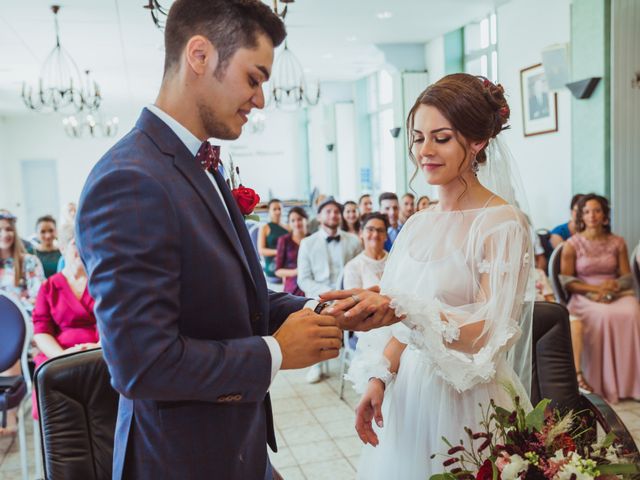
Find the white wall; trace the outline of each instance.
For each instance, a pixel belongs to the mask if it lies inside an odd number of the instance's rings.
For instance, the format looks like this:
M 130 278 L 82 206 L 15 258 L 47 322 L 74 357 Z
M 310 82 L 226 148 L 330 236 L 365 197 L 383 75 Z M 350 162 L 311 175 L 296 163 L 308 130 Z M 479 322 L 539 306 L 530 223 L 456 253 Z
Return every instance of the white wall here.
M 425 47 L 425 59 L 426 67 L 430 80 L 433 82 L 437 81 L 445 75 L 444 36 L 440 36 L 428 42 Z
M 566 88 L 558 93 L 558 132 L 528 137 L 524 137 L 522 123 L 522 108 L 520 88 L 520 69 L 542 62 L 540 51 L 551 44 L 570 42 L 570 0 L 540 0 L 534 3 L 527 0 L 514 0 L 497 8 L 499 73 L 499 80 L 506 90 L 511 110 L 511 129 L 503 134 L 517 161 L 527 194 L 534 225 L 538 228 L 545 227 L 550 228 L 567 220 L 572 192 L 571 187 L 571 112 L 570 93 Z

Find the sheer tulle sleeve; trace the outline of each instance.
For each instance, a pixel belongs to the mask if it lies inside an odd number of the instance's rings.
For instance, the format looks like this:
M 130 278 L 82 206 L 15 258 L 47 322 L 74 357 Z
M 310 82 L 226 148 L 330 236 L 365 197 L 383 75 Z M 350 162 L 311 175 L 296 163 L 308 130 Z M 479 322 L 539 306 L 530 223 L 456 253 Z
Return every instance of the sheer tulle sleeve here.
M 459 257 L 456 270 L 438 269 L 430 265 L 435 250 L 433 245 L 424 246 L 415 240 L 420 237 L 420 228 L 409 228 L 396 245 L 385 275 L 389 281 L 383 283 L 382 293 L 391 297 L 396 313 L 405 317 L 404 321 L 385 331 L 387 342 L 391 335 L 428 356 L 435 371 L 441 378 L 461 392 L 494 378 L 499 354 L 514 346 L 525 326 L 529 331 L 535 286 L 531 261 L 532 246 L 528 227 L 522 216 L 514 208 L 497 208 L 471 224 L 466 232 L 469 236 L 462 249 L 456 252 Z M 370 364 L 370 373 L 385 366 L 385 359 L 375 361 L 375 351 L 380 354 L 379 338 L 384 332 L 376 332 L 377 342 L 364 343 L 361 358 Z M 410 268 L 417 260 L 425 260 L 423 270 Z M 429 277 L 425 272 L 435 269 L 436 276 Z M 430 288 L 430 282 L 439 282 L 438 288 Z M 445 261 L 450 261 L 453 254 L 448 252 Z M 404 285 L 418 285 L 412 290 Z M 419 227 L 419 223 L 414 222 L 413 227 Z

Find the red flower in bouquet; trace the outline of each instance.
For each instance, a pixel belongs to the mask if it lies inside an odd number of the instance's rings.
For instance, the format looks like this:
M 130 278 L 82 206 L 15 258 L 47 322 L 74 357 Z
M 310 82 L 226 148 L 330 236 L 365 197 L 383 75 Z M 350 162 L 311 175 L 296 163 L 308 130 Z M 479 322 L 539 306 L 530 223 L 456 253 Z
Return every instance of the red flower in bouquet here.
M 240 184 L 238 188 L 234 188 L 231 192 L 243 215 L 250 215 L 253 211 L 255 207 L 260 201 L 260 197 L 253 189 L 245 187 Z
M 492 460 L 486 459 L 478 471 L 476 476 L 476 480 L 492 480 L 493 476 L 493 465 Z M 497 478 L 500 479 L 500 472 L 497 473 Z

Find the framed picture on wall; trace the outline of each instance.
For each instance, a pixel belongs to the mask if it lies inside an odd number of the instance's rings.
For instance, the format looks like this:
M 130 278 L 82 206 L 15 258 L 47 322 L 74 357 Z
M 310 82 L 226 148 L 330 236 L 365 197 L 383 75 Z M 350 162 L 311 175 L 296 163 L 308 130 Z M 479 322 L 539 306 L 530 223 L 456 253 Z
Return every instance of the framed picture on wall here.
M 557 93 L 550 91 L 548 87 L 543 66 L 540 63 L 523 69 L 520 72 L 523 121 L 523 129 L 525 137 L 558 131 L 557 104 Z

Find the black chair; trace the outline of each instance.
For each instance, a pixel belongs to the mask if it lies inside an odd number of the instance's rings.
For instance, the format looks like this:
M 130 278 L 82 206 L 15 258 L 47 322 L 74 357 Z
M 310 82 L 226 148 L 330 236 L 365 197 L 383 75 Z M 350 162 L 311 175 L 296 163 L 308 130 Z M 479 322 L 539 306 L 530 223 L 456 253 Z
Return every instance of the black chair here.
M 549 261 L 554 249 L 550 241 L 551 234 L 549 230 L 545 229 L 539 229 L 535 232 L 539 236 L 540 243 L 544 251 L 544 255 L 547 261 Z
M 544 398 L 552 399 L 551 405 L 565 414 L 571 410 L 584 413 L 583 418 L 586 424 L 592 427 L 594 434 L 600 427 L 604 433 L 614 432 L 633 462 L 637 464 L 640 460 L 640 454 L 631 434 L 616 413 L 599 395 L 579 392 L 573 358 L 569 317 L 569 313 L 565 307 L 556 303 L 544 302 L 535 302 L 533 318 L 533 335 L 531 400 L 534 405 Z
M 551 282 L 552 288 L 557 301 L 561 304 L 566 306 L 568 303 L 571 295 L 565 290 L 560 281 L 559 277 L 561 270 L 561 260 L 563 245 L 562 243 L 556 247 L 556 248 L 551 255 L 548 267 L 548 276 Z
M 65 355 L 48 360 L 35 371 L 35 381 L 42 437 L 42 450 L 46 480 L 71 479 L 96 480 L 110 480 L 112 476 L 112 465 L 114 434 L 118 407 L 118 393 L 110 386 L 110 376 L 100 348 L 87 351 Z

